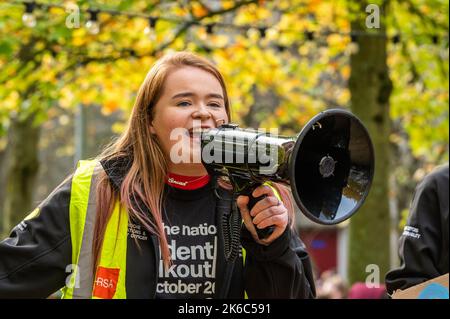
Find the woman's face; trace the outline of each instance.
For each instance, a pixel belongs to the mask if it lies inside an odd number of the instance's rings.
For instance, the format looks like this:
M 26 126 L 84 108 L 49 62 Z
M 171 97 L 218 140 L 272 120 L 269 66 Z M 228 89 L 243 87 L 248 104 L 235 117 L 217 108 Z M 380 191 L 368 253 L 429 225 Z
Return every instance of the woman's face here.
M 195 129 L 216 127 L 218 122 L 228 122 L 228 116 L 226 111 L 223 91 L 220 83 L 215 76 L 199 68 L 186 66 L 172 71 L 167 76 L 162 94 L 155 106 L 151 132 L 156 135 L 165 154 L 169 159 L 169 171 L 186 175 L 204 174 L 204 168 L 200 161 L 200 145 L 198 136 Z

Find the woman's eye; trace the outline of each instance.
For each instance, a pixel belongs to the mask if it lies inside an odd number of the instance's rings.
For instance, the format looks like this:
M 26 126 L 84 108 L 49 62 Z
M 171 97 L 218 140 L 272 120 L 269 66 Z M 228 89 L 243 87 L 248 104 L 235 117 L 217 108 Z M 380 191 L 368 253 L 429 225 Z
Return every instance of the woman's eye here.
M 183 107 L 191 105 L 191 103 L 187 101 L 183 101 L 181 102 L 180 102 L 176 105 L 179 106 L 183 106 Z
M 210 103 L 209 105 L 213 107 L 218 108 L 222 107 L 222 105 L 218 103 Z

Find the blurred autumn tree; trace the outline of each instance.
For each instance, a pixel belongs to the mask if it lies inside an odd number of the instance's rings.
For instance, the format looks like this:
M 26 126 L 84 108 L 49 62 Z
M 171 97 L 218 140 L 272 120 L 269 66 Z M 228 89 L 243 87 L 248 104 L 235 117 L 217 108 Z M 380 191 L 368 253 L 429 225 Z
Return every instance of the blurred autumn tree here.
M 367 31 L 370 21 L 366 15 L 362 14 L 369 5 L 376 4 L 379 9 L 379 24 L 376 35 L 368 33 L 362 34 L 354 39 L 359 49 L 350 57 L 351 74 L 349 80 L 351 110 L 359 116 L 368 127 L 372 137 L 376 153 L 375 165 L 376 173 L 370 195 L 360 212 L 352 218 L 350 225 L 349 282 L 365 281 L 367 265 L 374 264 L 378 266 L 382 278 L 391 265 L 390 256 L 388 251 L 392 230 L 397 227 L 395 217 L 391 226 L 390 205 L 388 200 L 391 191 L 398 189 L 396 179 L 390 184 L 391 176 L 395 177 L 405 167 L 412 167 L 394 155 L 409 142 L 406 147 L 423 162 L 442 163 L 448 159 L 448 4 L 440 1 L 360 1 L 349 4 L 352 33 Z M 396 142 L 397 150 L 391 155 L 391 141 Z M 403 207 L 408 207 L 411 196 L 407 196 Z M 392 45 L 387 35 L 390 30 L 392 35 Z M 409 136 L 407 141 L 402 140 L 402 136 Z M 425 125 L 428 121 L 432 122 L 432 126 Z M 409 175 L 409 186 L 413 184 Z M 409 189 L 409 194 L 413 194 L 413 189 Z
M 378 19 L 378 25 L 374 24 L 376 35 L 368 32 L 354 39 L 355 44 L 358 49 L 350 58 L 351 74 L 349 80 L 349 86 L 351 98 L 351 109 L 366 124 L 371 136 L 375 151 L 375 176 L 372 183 L 371 194 L 367 199 L 363 207 L 352 219 L 350 225 L 349 276 L 350 282 L 360 281 L 364 282 L 367 275 L 366 270 L 367 265 L 374 264 L 378 266 L 383 278 L 390 266 L 389 244 L 390 240 L 390 219 L 389 202 L 387 197 L 390 168 L 389 163 L 389 138 L 391 125 L 389 116 L 390 98 L 393 86 L 389 73 L 387 62 L 386 13 L 387 4 L 380 1 L 374 12 L 374 20 Z M 353 32 L 363 32 L 368 29 L 367 24 L 371 22 L 367 15 L 365 8 L 370 4 L 366 0 L 349 4 L 351 16 L 351 28 Z
M 435 165 L 448 159 L 448 3 L 443 0 L 370 1 L 381 9 L 380 28 L 368 29 L 365 23 L 368 15 L 365 2 L 303 0 L 255 1 L 77 1 L 80 14 L 80 25 L 73 27 L 74 9 L 35 7 L 36 27 L 25 28 L 21 19 L 25 8 L 15 1 L 0 4 L 0 101 L 0 178 L 0 197 L 5 197 L 0 211 L 7 231 L 31 209 L 31 194 L 36 187 L 33 182 L 38 168 L 37 154 L 41 124 L 61 114 L 55 111 L 56 106 L 72 115 L 79 106 L 101 105 L 104 115 L 121 109 L 126 117 L 132 106 L 136 91 L 155 59 L 169 50 L 188 50 L 198 52 L 215 61 L 227 80 L 235 121 L 254 127 L 281 127 L 283 134 L 294 134 L 318 111 L 331 107 L 348 107 L 360 117 L 368 127 L 376 145 L 377 163 L 374 186 L 364 207 L 352 220 L 350 248 L 350 281 L 364 280 L 366 264 L 379 264 L 383 273 L 389 266 L 389 198 L 402 196 L 402 189 L 411 186 L 410 179 L 416 169 L 428 163 Z M 98 15 L 101 31 L 91 35 L 84 26 L 89 17 L 86 12 L 88 8 L 103 10 Z M 139 13 L 159 17 L 153 30 L 145 34 L 149 19 L 111 14 L 115 11 Z M 407 206 L 408 196 L 398 203 L 400 210 Z M 115 132 L 121 132 L 122 122 L 114 126 Z M 389 182 L 398 188 L 395 194 L 389 186 Z M 69 0 L 57 4 L 70 7 Z M 41 4 L 55 3 L 42 0 Z

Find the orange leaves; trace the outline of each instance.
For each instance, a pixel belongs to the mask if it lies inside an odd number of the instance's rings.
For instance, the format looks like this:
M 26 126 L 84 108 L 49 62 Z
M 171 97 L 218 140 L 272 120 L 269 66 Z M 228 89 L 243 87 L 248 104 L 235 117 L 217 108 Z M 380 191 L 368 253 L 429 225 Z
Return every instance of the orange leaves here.
M 307 5 L 308 11 L 312 11 L 312 12 L 316 10 L 319 5 L 321 4 L 322 0 L 312 0 L 308 1 Z
M 119 108 L 119 105 L 117 101 L 115 100 L 108 99 L 102 106 L 102 113 L 106 115 L 107 115 L 115 111 Z
M 229 9 L 233 7 L 234 5 L 234 1 L 230 0 L 225 0 L 221 2 L 222 4 L 222 8 L 225 9 Z
M 283 108 L 280 107 L 276 109 L 275 114 L 278 117 L 282 118 L 286 116 L 287 115 L 287 111 Z
M 206 7 L 201 4 L 197 2 L 196 2 L 192 4 L 192 10 L 193 14 L 196 18 L 200 18 L 206 16 L 209 12 L 209 11 Z

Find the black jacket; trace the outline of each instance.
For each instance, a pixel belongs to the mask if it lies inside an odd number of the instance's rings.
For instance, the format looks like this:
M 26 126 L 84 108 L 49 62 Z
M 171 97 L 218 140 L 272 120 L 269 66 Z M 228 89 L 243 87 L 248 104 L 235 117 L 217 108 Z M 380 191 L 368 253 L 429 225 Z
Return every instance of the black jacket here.
M 71 176 L 48 196 L 39 206 L 40 212 L 37 217 L 23 221 L 13 229 L 9 237 L 0 243 L 0 298 L 20 298 L 25 297 L 44 298 L 55 292 L 64 286 L 71 271 L 71 259 L 72 249 L 71 244 L 69 212 L 71 185 Z M 250 298 L 311 298 L 315 296 L 315 290 L 309 257 L 302 242 L 293 230 L 287 229 L 284 234 L 267 247 L 256 244 L 247 230 L 243 228 L 241 241 L 247 252 L 245 267 L 239 259 L 232 263 L 225 260 L 222 243 L 224 238 L 219 237 L 219 250 L 216 275 L 216 298 L 243 298 L 243 291 L 246 290 Z M 159 264 L 159 245 L 156 236 L 151 236 L 146 245 L 136 245 L 136 241 L 128 237 L 126 284 L 127 298 L 154 298 Z M 101 163 L 115 188 L 119 187 L 127 170 L 127 165 L 118 160 Z M 216 202 L 216 213 L 221 213 L 217 208 L 220 203 Z
M 401 261 L 401 266 L 397 269 L 391 270 L 386 276 L 386 285 L 389 295 L 398 289 L 404 289 L 447 273 L 449 272 L 449 168 L 448 164 L 435 170 L 429 175 L 417 186 L 411 207 L 410 215 L 399 242 L 399 253 Z

